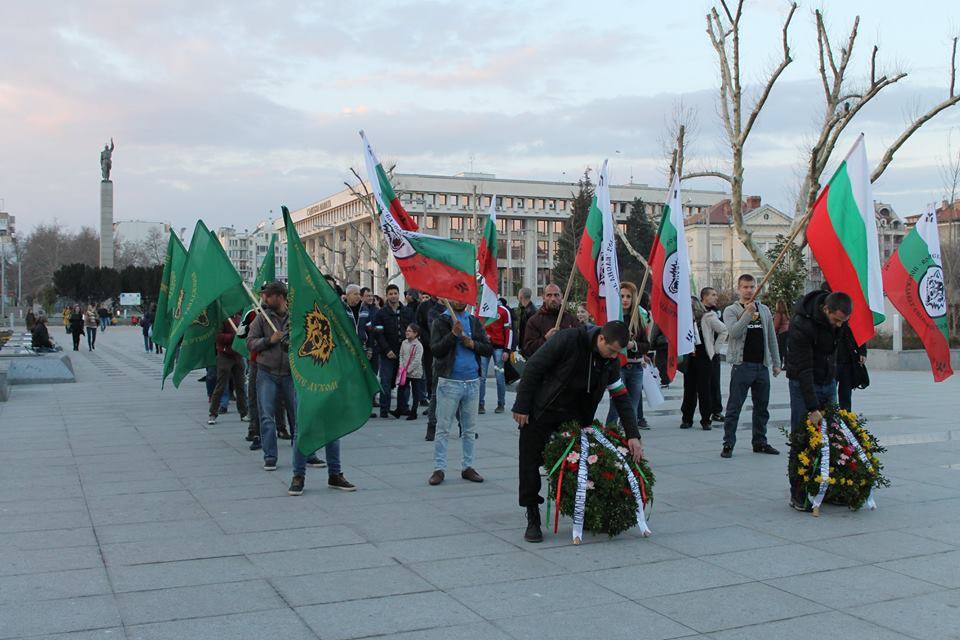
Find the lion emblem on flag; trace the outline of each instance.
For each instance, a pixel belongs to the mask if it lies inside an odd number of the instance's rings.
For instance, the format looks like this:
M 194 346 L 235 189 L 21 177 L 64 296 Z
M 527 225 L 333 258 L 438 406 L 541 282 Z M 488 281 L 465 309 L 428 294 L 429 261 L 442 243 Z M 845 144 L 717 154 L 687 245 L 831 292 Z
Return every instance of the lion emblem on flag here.
M 929 267 L 919 283 L 919 294 L 920 300 L 927 314 L 932 318 L 938 318 L 946 314 L 946 301 L 945 286 L 942 269 L 938 265 L 934 264 Z
M 193 322 L 194 324 L 205 327 L 209 325 L 209 319 L 208 314 L 206 308 L 200 314 Z
M 299 357 L 309 357 L 313 359 L 314 364 L 322 366 L 328 363 L 335 347 L 330 321 L 315 302 L 313 309 L 304 315 L 304 330 L 305 338 L 298 351 Z

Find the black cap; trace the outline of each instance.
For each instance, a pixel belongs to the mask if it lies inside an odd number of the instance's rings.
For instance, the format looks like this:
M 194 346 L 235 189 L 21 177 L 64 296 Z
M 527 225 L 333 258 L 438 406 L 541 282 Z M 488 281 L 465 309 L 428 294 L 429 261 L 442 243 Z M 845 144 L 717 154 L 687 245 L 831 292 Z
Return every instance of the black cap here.
M 267 295 L 280 295 L 286 298 L 287 296 L 287 288 L 281 281 L 273 281 L 262 286 L 261 292 Z

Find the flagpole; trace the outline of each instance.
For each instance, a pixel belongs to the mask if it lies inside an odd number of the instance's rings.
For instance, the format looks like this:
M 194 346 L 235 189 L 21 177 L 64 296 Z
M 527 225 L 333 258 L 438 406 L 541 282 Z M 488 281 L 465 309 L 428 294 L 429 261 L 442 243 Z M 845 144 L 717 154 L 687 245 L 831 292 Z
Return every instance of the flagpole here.
M 232 317 L 228 316 L 227 319 L 234 333 L 238 333 L 238 329 L 235 323 L 233 322 Z
M 247 286 L 245 282 L 241 282 L 244 289 L 248 294 L 265 320 L 274 332 L 278 331 L 277 327 L 273 323 L 269 317 L 265 312 L 260 302 L 259 298 L 255 296 L 252 292 Z
M 647 282 L 648 282 L 650 274 L 649 262 L 644 261 L 645 267 L 644 275 L 641 281 L 640 287 L 638 291 L 634 306 L 629 323 L 629 330 L 634 333 L 639 326 L 639 312 L 640 302 Z
M 571 267 L 571 271 L 569 275 L 564 294 L 562 300 L 556 323 L 554 329 L 559 330 L 564 312 L 572 287 L 573 281 L 578 270 L 575 261 Z

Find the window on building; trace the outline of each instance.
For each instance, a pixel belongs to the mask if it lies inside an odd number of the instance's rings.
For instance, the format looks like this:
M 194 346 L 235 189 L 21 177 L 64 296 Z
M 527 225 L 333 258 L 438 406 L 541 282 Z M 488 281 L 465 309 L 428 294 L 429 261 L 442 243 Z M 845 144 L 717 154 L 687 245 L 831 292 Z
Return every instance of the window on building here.
M 567 201 L 565 200 L 559 200 L 558 203 L 558 210 L 563 211 L 565 211 L 567 207 Z
M 432 206 L 436 206 L 437 202 L 437 194 L 426 194 L 426 202 L 427 204 Z
M 438 194 L 437 199 L 438 197 L 438 204 L 444 206 L 447 204 L 447 194 Z
M 548 234 L 548 228 L 549 222 L 546 220 L 537 220 L 537 230 L 538 234 Z
M 427 215 L 425 219 L 425 228 L 431 230 L 436 230 L 438 227 L 438 220 L 437 216 L 433 215 Z
M 557 255 L 559 253 L 560 247 L 560 243 L 558 240 L 554 240 L 553 243 L 553 256 L 555 260 Z
M 723 261 L 723 246 L 722 242 L 718 242 L 712 241 L 711 244 L 710 256 L 710 260 L 715 262 L 718 261 Z
M 561 234 L 563 231 L 563 221 L 553 221 L 552 224 L 553 232 L 556 234 Z
M 503 218 L 498 218 L 496 222 L 497 231 L 501 234 L 505 234 L 507 230 L 507 219 Z
M 617 226 L 619 230 L 626 234 L 628 230 L 628 228 L 626 223 L 618 223 Z
M 511 231 L 522 231 L 524 228 L 524 220 L 520 218 L 513 218 L 510 222 L 510 227 Z
M 524 199 L 520 198 L 516 198 L 516 208 L 519 209 L 524 209 Z
M 544 199 L 536 199 L 535 204 L 535 208 L 541 210 L 545 208 Z
M 515 239 L 511 241 L 511 251 L 510 255 L 513 260 L 524 260 L 524 240 L 520 239 Z
M 525 204 L 526 208 L 529 209 L 534 209 L 534 199 L 532 198 L 527 198 Z
M 538 260 L 544 260 L 548 259 L 549 244 L 547 240 L 537 240 L 537 256 Z
M 551 283 L 551 269 L 547 268 L 537 268 L 537 289 L 541 291 L 544 288 Z
M 497 202 L 496 206 L 499 208 L 502 208 L 504 203 L 504 198 L 498 196 L 497 198 Z
M 548 210 L 555 210 L 556 208 L 556 201 L 554 200 L 547 200 L 546 202 L 546 206 Z
M 448 202 L 449 206 L 457 206 L 459 203 L 459 196 L 456 194 L 450 194 L 447 196 Z
M 497 238 L 497 254 L 498 258 L 505 258 L 507 255 L 507 240 L 504 238 Z
M 512 208 L 514 205 L 514 198 L 512 197 L 503 197 L 503 206 L 505 207 Z
M 464 229 L 464 218 L 459 216 L 452 216 L 450 219 L 450 228 L 452 232 L 462 232 Z
M 514 295 L 523 287 L 524 269 L 521 267 L 512 267 L 510 270 L 510 279 L 512 290 L 513 288 L 512 294 Z
M 491 196 L 483 196 L 482 201 L 482 206 L 486 208 L 490 206 L 491 202 Z

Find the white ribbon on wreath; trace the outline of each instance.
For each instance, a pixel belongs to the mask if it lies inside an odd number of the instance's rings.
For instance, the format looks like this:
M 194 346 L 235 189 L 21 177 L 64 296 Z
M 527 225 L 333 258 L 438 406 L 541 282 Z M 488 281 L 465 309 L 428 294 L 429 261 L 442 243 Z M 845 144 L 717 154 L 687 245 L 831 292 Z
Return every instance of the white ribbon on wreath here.
M 583 535 L 586 496 L 588 477 L 588 467 L 589 447 L 588 432 L 594 430 L 588 427 L 581 430 L 581 448 L 579 462 L 574 508 L 572 533 L 573 543 L 578 545 L 582 541 Z
M 819 428 L 822 438 L 820 468 L 821 481 L 817 495 L 811 499 L 814 516 L 819 515 L 819 510 L 829 486 L 830 454 L 830 445 L 826 419 L 822 419 Z M 873 467 L 861 445 L 849 428 L 843 421 L 839 420 L 837 426 L 844 438 L 855 450 L 858 456 L 864 464 L 871 468 Z M 872 494 L 872 488 L 866 500 L 866 506 L 871 510 L 875 510 L 877 506 Z
M 636 515 L 638 527 L 642 536 L 647 537 L 651 536 L 652 532 L 647 524 L 644 509 L 643 496 L 637 479 L 631 471 L 628 462 L 623 455 L 603 434 L 594 429 L 594 435 L 598 443 L 606 448 L 614 454 L 622 465 L 627 477 L 632 492 L 637 504 L 637 510 Z

